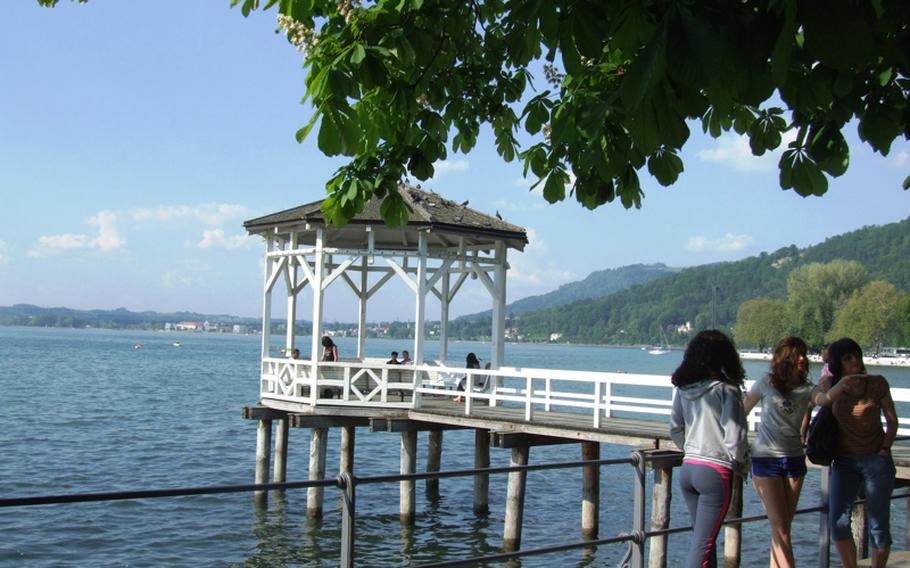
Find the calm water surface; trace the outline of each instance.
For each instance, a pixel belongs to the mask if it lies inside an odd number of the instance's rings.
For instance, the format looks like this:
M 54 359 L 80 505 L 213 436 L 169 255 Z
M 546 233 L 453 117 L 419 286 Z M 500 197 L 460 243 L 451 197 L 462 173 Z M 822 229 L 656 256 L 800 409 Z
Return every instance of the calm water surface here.
M 240 418 L 240 408 L 258 400 L 259 338 L 247 336 L 0 327 L 0 412 L 4 418 L 0 434 L 0 485 L 3 497 L 249 483 L 253 480 L 256 423 Z M 250 494 L 240 494 L 0 509 L 0 565 L 18 566 L 334 566 L 339 561 L 340 509 L 337 492 L 326 488 L 326 513 L 321 523 L 305 519 L 306 491 L 291 491 L 282 499 L 273 495 L 267 511 L 255 511 Z M 501 540 L 506 486 L 506 476 L 491 476 L 490 516 L 479 520 L 473 516 L 471 478 L 442 479 L 440 500 L 429 501 L 419 482 L 416 526 L 402 529 L 398 521 L 398 484 L 362 486 L 358 493 L 357 550 L 358 566 L 398 566 L 497 552 Z M 581 478 L 578 470 L 529 473 L 523 539 L 525 549 L 579 540 Z M 681 360 L 681 351 L 654 357 L 639 349 L 513 344 L 506 346 L 506 365 L 517 366 L 669 374 Z M 605 467 L 602 472 L 601 536 L 610 536 L 631 529 L 631 465 Z M 398 472 L 399 435 L 359 430 L 355 463 L 358 476 Z M 522 566 L 614 566 L 625 553 L 625 545 L 612 545 L 595 550 L 523 559 Z M 473 461 L 473 436 L 470 432 L 446 431 L 442 469 L 470 468 Z M 744 531 L 744 566 L 766 566 L 767 525 L 757 522 Z M 816 561 L 817 516 L 799 517 L 794 532 L 798 556 L 805 565 Z M 288 480 L 307 478 L 309 430 L 291 430 Z M 531 462 L 581 459 L 578 445 L 533 448 Z M 451 361 L 460 361 L 469 350 L 488 360 L 489 344 L 457 342 L 450 346 Z M 368 355 L 381 356 L 410 347 L 405 341 L 373 340 L 367 343 Z M 894 386 L 910 387 L 910 370 L 881 369 Z M 337 472 L 339 436 L 334 428 L 329 441 L 329 474 Z M 807 479 L 802 505 L 816 504 L 816 472 Z M 689 523 L 678 493 L 673 502 L 673 526 Z M 683 535 L 671 538 L 671 558 L 678 558 L 689 540 Z M 753 490 L 746 488 L 746 514 L 762 511 Z M 627 457 L 630 448 L 604 445 L 602 457 Z M 418 471 L 425 468 L 426 437 L 419 435 Z M 508 451 L 492 450 L 492 465 L 508 465 Z M 745 362 L 753 379 L 766 369 L 766 362 Z M 342 357 L 356 352 L 355 340 L 339 340 Z M 904 515 L 894 514 L 893 534 L 902 535 Z M 428 344 L 428 358 L 436 358 L 437 344 Z

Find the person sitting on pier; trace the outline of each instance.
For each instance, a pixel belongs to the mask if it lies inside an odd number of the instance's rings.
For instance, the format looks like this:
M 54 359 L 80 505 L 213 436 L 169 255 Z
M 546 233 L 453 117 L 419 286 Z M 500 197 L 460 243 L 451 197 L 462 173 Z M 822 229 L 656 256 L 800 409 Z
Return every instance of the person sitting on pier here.
M 733 342 L 719 330 L 707 330 L 699 333 L 688 344 L 681 364 L 670 378 L 675 388 L 670 423 L 670 437 L 685 454 L 679 477 L 681 489 L 692 519 L 693 533 L 685 567 L 717 567 L 716 539 L 731 500 L 734 473 L 744 477 L 748 474 L 749 454 L 746 419 L 742 399 L 745 372 Z
M 401 363 L 398 359 L 398 353 L 397 351 L 393 351 L 392 350 L 390 359 L 385 363 L 388 365 L 397 365 Z
M 338 352 L 337 347 L 330 336 L 327 335 L 322 337 L 321 342 L 323 350 L 321 361 L 332 362 L 338 361 Z
M 791 527 L 807 470 L 803 441 L 808 427 L 813 385 L 808 379 L 808 358 L 806 342 L 797 337 L 789 336 L 780 340 L 774 348 L 769 373 L 755 382 L 744 402 L 744 410 L 747 415 L 760 401 L 761 415 L 757 437 L 752 447 L 752 467 L 753 483 L 767 513 L 771 532 L 771 548 L 770 567 L 795 567 L 791 538 Z
M 398 362 L 401 364 L 411 364 L 414 362 L 413 361 L 410 356 L 409 351 L 403 349 L 402 354 L 402 359 Z
M 299 349 L 295 348 L 293 348 L 290 353 L 290 358 L 296 360 L 300 358 L 300 353 Z
M 481 368 L 479 360 L 475 353 L 471 352 L 467 354 L 466 359 L 465 368 L 470 369 L 479 369 Z M 456 390 L 461 391 L 466 391 L 467 375 L 458 380 Z M 464 398 L 460 396 L 455 398 L 455 402 L 462 402 Z
M 857 553 L 852 534 L 851 521 L 854 502 L 861 484 L 865 487 L 867 517 L 872 549 L 872 568 L 881 568 L 887 565 L 892 539 L 890 531 L 890 508 L 892 491 L 895 483 L 895 467 L 891 454 L 891 448 L 897 434 L 898 420 L 888 381 L 882 376 L 866 374 L 861 347 L 851 338 L 843 338 L 829 345 L 829 366 L 832 376 L 821 379 L 813 394 L 813 403 L 824 407 L 831 406 L 838 425 L 838 440 L 836 454 L 830 470 L 828 517 L 829 529 L 843 566 L 849 568 L 857 567 Z M 886 420 L 886 431 L 882 426 L 882 414 Z

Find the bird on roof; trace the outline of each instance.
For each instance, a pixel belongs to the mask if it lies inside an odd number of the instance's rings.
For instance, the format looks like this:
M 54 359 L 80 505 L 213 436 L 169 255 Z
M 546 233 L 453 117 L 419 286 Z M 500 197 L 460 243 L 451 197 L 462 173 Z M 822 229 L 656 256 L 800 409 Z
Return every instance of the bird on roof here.
M 498 210 L 496 210 L 495 215 L 498 220 L 502 220 L 503 219 Z
M 469 200 L 466 200 L 460 204 L 460 206 L 465 207 L 467 207 L 469 203 Z

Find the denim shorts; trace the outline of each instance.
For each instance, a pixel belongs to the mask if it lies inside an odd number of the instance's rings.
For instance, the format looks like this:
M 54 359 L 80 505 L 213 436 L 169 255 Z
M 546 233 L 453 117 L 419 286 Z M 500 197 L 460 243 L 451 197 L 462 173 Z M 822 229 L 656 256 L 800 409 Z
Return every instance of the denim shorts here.
M 789 457 L 752 457 L 752 473 L 753 477 L 786 477 L 790 478 L 803 477 L 807 474 L 807 468 L 804 456 L 793 456 Z

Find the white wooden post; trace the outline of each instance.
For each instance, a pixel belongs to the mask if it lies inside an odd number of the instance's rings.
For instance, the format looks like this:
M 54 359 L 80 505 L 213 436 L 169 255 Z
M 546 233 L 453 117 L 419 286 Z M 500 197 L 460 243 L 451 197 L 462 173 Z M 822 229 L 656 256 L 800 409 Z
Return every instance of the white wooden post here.
M 497 296 L 493 301 L 492 330 L 492 368 L 497 369 L 502 365 L 504 358 L 506 291 L 506 280 L 507 250 L 504 241 L 496 241 L 495 250 L 494 286 Z
M 358 326 L 358 340 L 357 355 L 358 359 L 362 361 L 365 355 L 366 320 L 368 293 L 368 256 L 364 254 L 361 258 L 360 290 L 358 295 L 359 301 Z M 371 238 L 373 233 L 370 233 Z
M 417 280 L 416 301 L 415 326 L 415 342 L 413 359 L 415 365 L 423 365 L 423 351 L 425 327 L 425 313 L 427 288 L 426 284 L 427 252 L 427 236 L 426 232 L 422 231 L 418 235 L 418 262 L 416 280 Z
M 312 281 L 313 293 L 311 355 L 311 375 L 313 388 L 311 394 L 312 405 L 318 398 L 318 363 L 321 357 L 321 331 L 323 304 L 323 289 L 322 284 L 324 277 L 324 227 L 316 227 L 315 248 L 315 260 L 313 270 L 314 283 Z
M 439 340 L 440 344 L 439 359 L 444 363 L 448 360 L 448 332 L 450 283 L 450 272 L 447 266 L 442 278 L 442 290 L 440 324 L 440 335 Z
M 288 288 L 287 293 L 287 309 L 286 350 L 289 356 L 291 350 L 295 348 L 296 336 L 296 331 L 295 326 L 296 322 L 297 294 L 296 290 L 298 282 L 298 266 L 296 257 L 288 256 L 287 261 Z M 292 230 L 290 238 L 289 252 L 298 249 L 298 235 L 296 231 Z
M 272 252 L 274 244 L 274 238 L 270 236 L 266 236 L 267 248 L 264 264 L 263 308 L 262 323 L 261 348 L 261 359 L 265 359 L 269 356 L 270 344 L 271 289 L 268 288 L 268 283 L 271 277 L 272 271 L 272 261 L 268 254 Z

